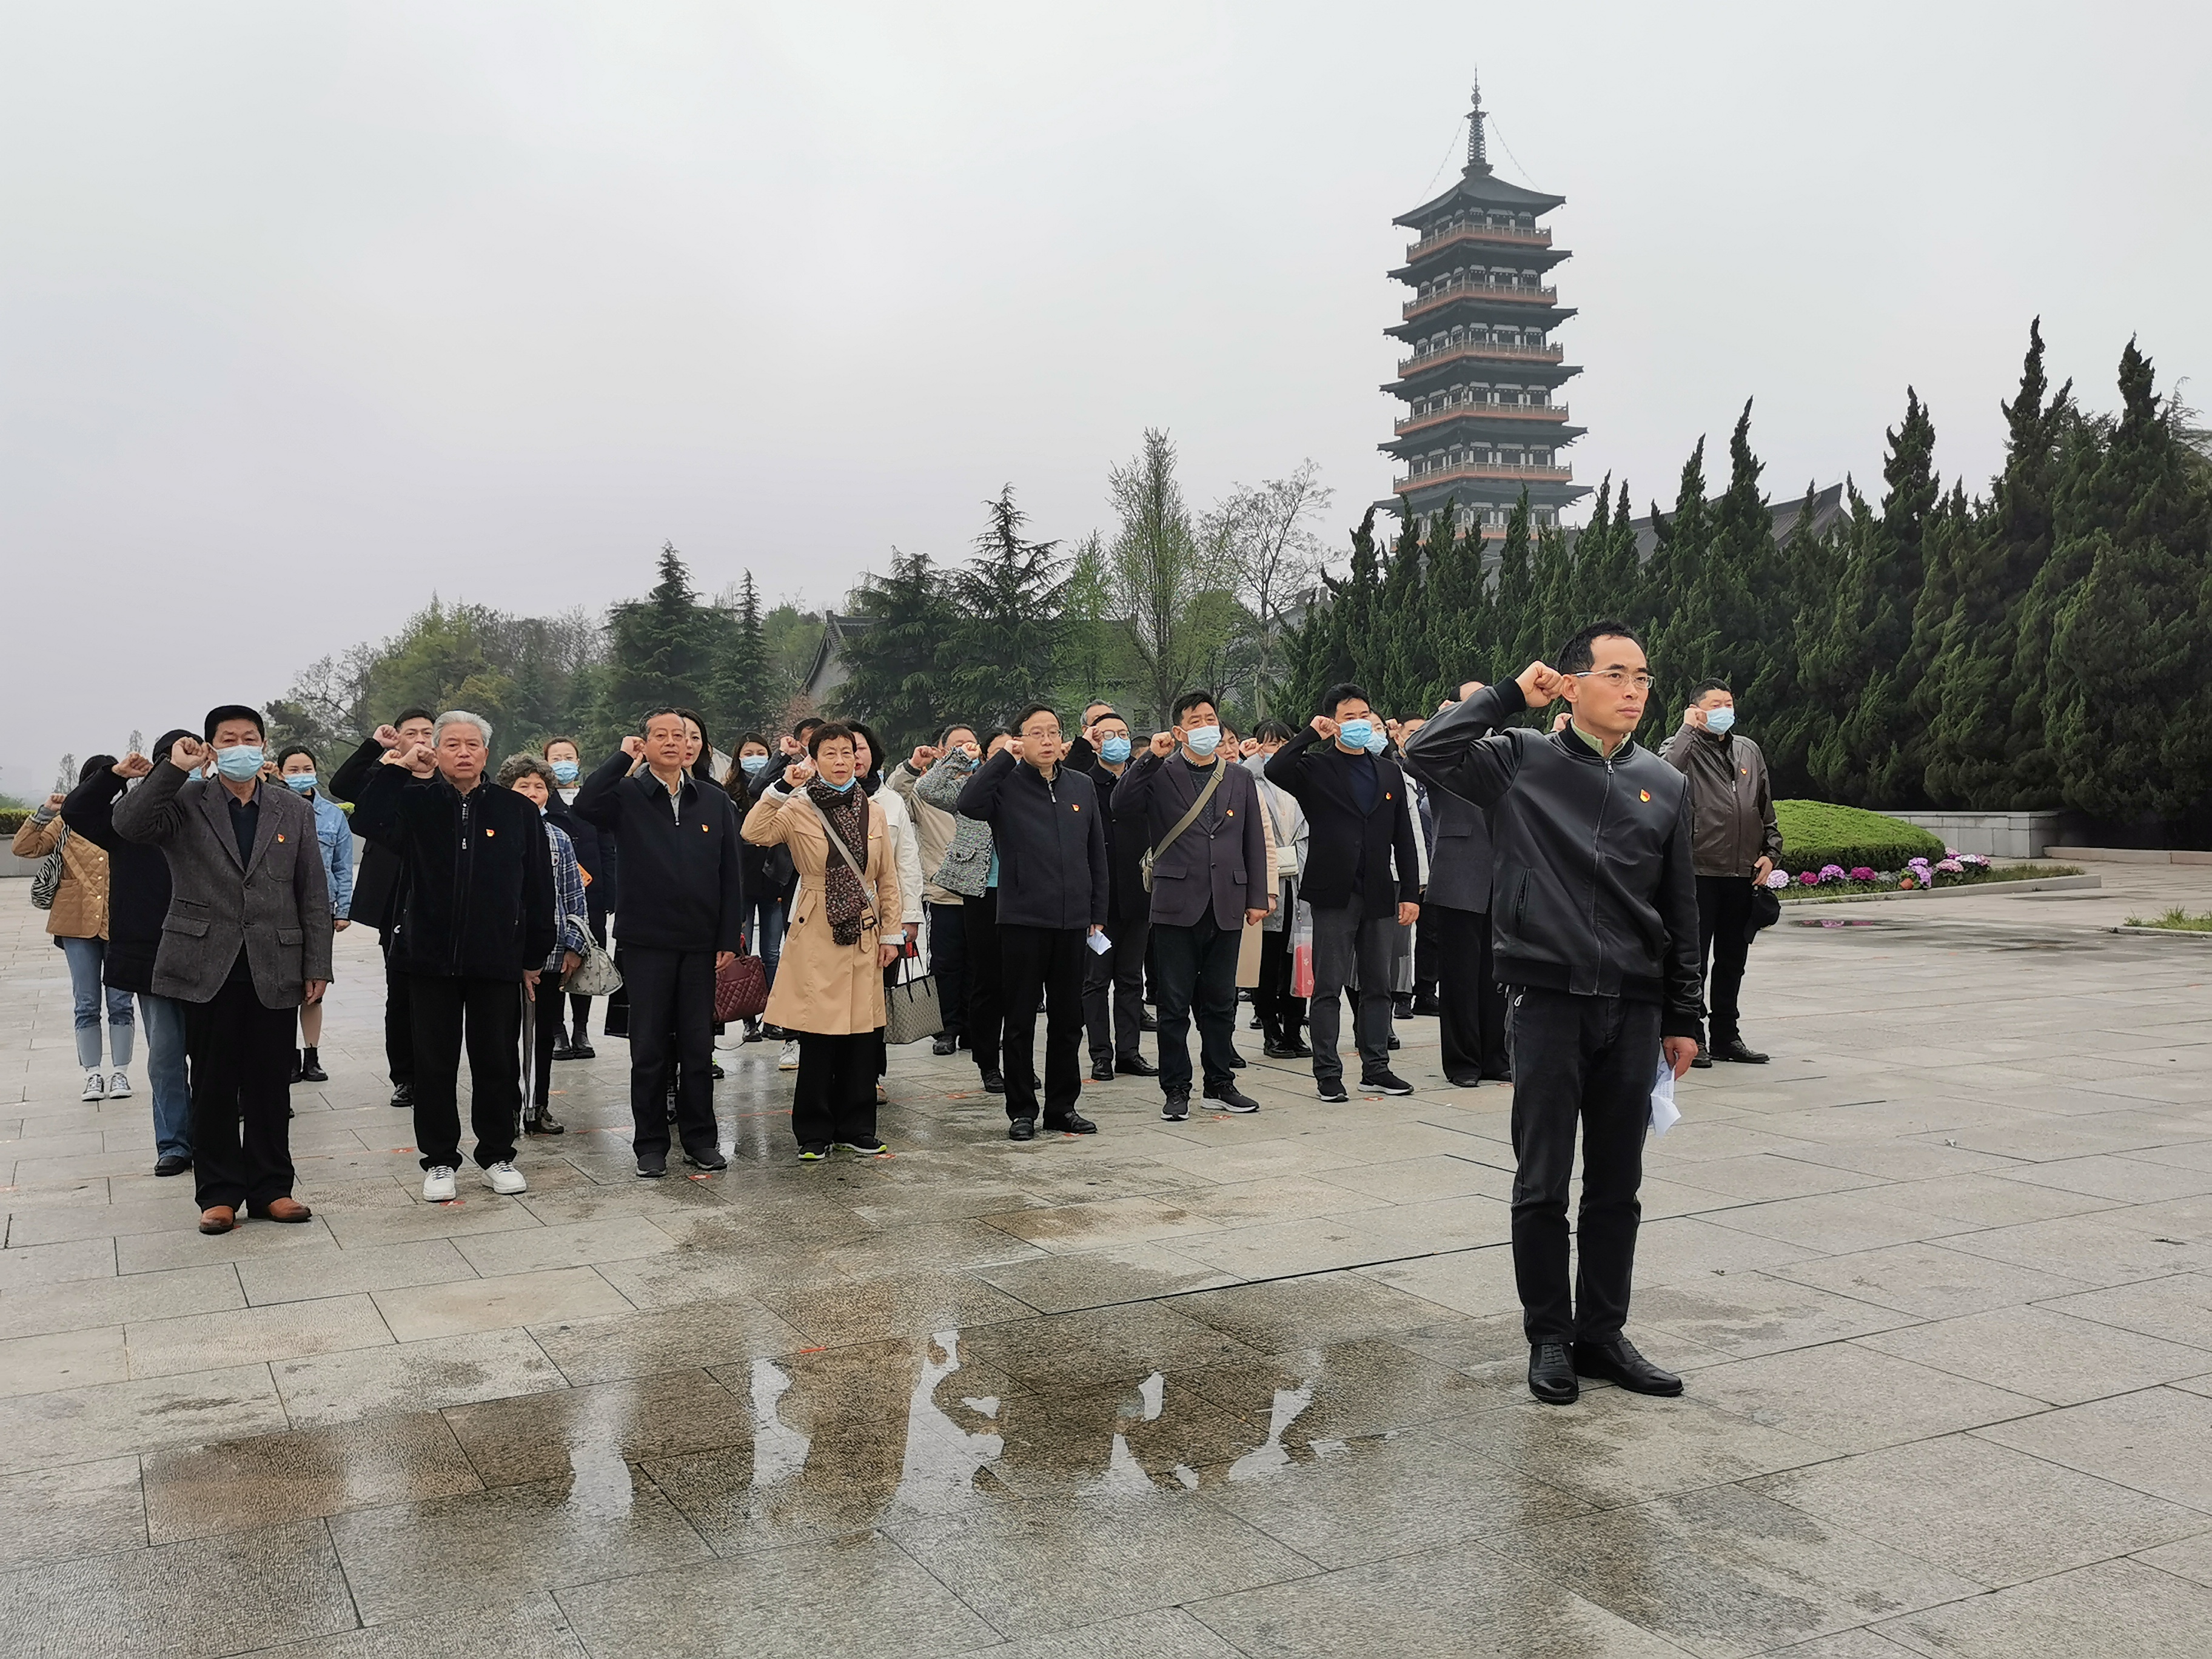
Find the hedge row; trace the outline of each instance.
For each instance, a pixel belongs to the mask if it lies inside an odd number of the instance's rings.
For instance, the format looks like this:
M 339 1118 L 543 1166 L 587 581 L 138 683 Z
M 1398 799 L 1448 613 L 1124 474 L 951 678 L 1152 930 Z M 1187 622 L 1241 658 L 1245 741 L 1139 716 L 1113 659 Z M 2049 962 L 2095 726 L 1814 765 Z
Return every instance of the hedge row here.
M 1777 817 L 1785 845 L 1781 867 L 1793 874 L 1835 864 L 1847 870 L 1863 866 L 1883 872 L 1900 871 L 1914 856 L 1942 857 L 1945 847 L 1940 837 L 1915 825 L 1873 811 L 1815 801 L 1787 799 L 1775 802 Z
M 30 810 L 17 808 L 0 808 L 0 833 L 11 836 L 31 816 Z

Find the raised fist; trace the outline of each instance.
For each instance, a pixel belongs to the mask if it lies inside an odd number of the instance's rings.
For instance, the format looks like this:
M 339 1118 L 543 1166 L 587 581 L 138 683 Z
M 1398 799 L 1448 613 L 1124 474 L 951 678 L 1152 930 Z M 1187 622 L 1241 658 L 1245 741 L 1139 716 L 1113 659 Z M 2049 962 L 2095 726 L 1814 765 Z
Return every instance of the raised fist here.
M 401 740 L 397 729 L 390 724 L 384 724 L 377 727 L 374 734 L 374 740 L 385 750 L 389 750 L 398 747 Z
M 1554 719 L 1550 728 L 1552 733 L 1556 734 L 1565 730 L 1571 720 L 1571 713 L 1563 709 Z
M 116 775 L 129 779 L 139 778 L 146 775 L 152 770 L 152 763 L 145 756 L 134 752 L 120 759 L 112 769 Z
M 66 799 L 65 795 L 58 791 L 49 794 L 44 804 L 46 810 L 52 813 L 59 811 Z
M 1022 738 L 1018 736 L 1010 739 L 1008 749 L 1014 759 L 1018 761 L 1024 758 L 1024 744 Z
M 787 787 L 795 789 L 802 787 L 815 776 L 815 769 L 811 760 L 800 759 L 785 769 L 784 779 Z
M 207 747 L 199 740 L 187 735 L 179 737 L 173 744 L 168 757 L 170 763 L 181 770 L 190 772 L 198 769 L 206 763 L 210 754 Z
M 1163 732 L 1155 734 L 1150 740 L 1148 747 L 1151 753 L 1163 759 L 1171 755 L 1176 747 L 1176 740 L 1171 732 Z
M 636 734 L 629 734 L 622 738 L 620 746 L 622 753 L 634 763 L 643 758 L 645 752 L 644 738 Z
M 1338 723 L 1329 716 L 1316 714 L 1310 722 L 1311 728 L 1324 742 L 1335 740 L 1339 732 Z
M 1237 749 L 1240 757 L 1248 758 L 1260 752 L 1260 743 L 1257 738 L 1248 738 L 1241 740 Z
M 972 741 L 959 745 L 959 751 L 971 763 L 978 762 L 981 758 L 982 751 L 979 744 Z
M 926 772 L 939 757 L 938 750 L 927 744 L 915 748 L 908 763 L 910 770 L 918 775 Z
M 413 769 L 428 767 L 434 763 L 434 752 L 428 744 L 417 741 L 393 750 L 386 755 L 383 763 Z
M 1683 719 L 1683 726 L 1701 730 L 1707 729 L 1707 711 L 1700 706 L 1692 705 L 1685 710 Z
M 1528 706 L 1533 708 L 1543 708 L 1559 696 L 1561 685 L 1566 677 L 1540 661 L 1529 665 L 1516 678 Z

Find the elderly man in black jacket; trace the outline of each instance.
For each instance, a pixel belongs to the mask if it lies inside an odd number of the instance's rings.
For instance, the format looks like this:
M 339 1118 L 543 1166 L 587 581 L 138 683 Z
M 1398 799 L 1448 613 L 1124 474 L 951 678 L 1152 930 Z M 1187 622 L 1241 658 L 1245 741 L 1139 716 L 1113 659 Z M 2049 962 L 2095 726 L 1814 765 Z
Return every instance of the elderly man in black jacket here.
M 513 1196 L 527 1189 L 513 1161 L 521 1109 L 520 1041 L 523 998 L 534 995 L 540 969 L 557 939 L 550 857 L 540 814 L 532 802 L 484 777 L 491 734 L 488 721 L 465 711 L 449 711 L 434 721 L 432 744 L 403 744 L 396 731 L 380 730 L 392 746 L 362 788 L 354 815 L 362 833 L 395 850 L 403 863 L 404 884 L 388 957 L 392 968 L 405 975 L 414 1044 L 414 1119 L 426 1201 L 451 1201 L 459 1159 L 458 1072 L 465 1033 L 471 1072 L 474 1159 L 492 1191 Z M 416 775 L 427 754 L 434 764 L 429 777 Z
M 393 1109 L 410 1109 L 413 1107 L 414 1043 L 405 975 L 392 964 L 394 932 L 404 897 L 404 861 L 398 850 L 364 834 L 357 819 L 352 826 L 365 843 L 356 878 L 350 918 L 377 930 L 386 969 L 385 1041 Z M 410 753 L 429 749 L 436 719 L 430 710 L 416 708 L 402 710 L 397 720 L 362 743 L 334 772 L 325 791 L 337 801 L 358 804 L 363 787 L 395 746 Z M 436 767 L 426 756 L 414 768 L 416 776 L 434 776 Z
M 630 1012 L 631 1089 L 636 1172 L 641 1178 L 665 1177 L 670 1142 L 665 1103 L 672 1066 L 677 1070 L 677 1131 L 686 1163 L 710 1171 L 727 1167 L 719 1147 L 712 1097 L 713 1031 L 715 973 L 743 947 L 744 922 L 744 848 L 730 797 L 686 770 L 687 721 L 683 711 L 664 708 L 647 715 L 641 737 L 634 735 L 586 781 L 573 804 L 576 814 L 614 842 L 623 882 L 617 931 Z
M 1454 1086 L 1474 1087 L 1482 1080 L 1510 1081 L 1504 1038 L 1504 1003 L 1494 969 L 1489 914 L 1493 890 L 1492 844 L 1484 811 L 1444 789 L 1428 791 L 1437 830 L 1422 921 L 1435 927 L 1442 1066 Z M 1409 745 L 1407 768 L 1424 783 L 1427 775 L 1411 759 Z M 1462 697 L 1485 689 L 1478 681 L 1462 686 Z
M 1513 1258 L 1531 1354 L 1528 1382 L 1540 1401 L 1565 1404 L 1578 1396 L 1578 1376 L 1598 1376 L 1638 1393 L 1679 1395 L 1682 1382 L 1645 1359 L 1625 1337 L 1637 1230 L 1643 1144 L 1662 1065 L 1679 1079 L 1695 1058 L 1702 1028 L 1691 798 L 1683 775 L 1633 741 L 1651 690 L 1644 651 L 1628 626 L 1607 621 L 1586 627 L 1566 641 L 1557 670 L 1538 661 L 1510 683 L 1475 690 L 1429 723 L 1408 746 L 1407 762 L 1433 785 L 1488 811 L 1494 857 L 1492 924 L 1497 973 L 1513 990 L 1510 1016 L 1515 1082 L 1511 1127 L 1517 1165 L 1512 1199 Z M 1566 1198 L 1573 1170 L 1578 1121 L 1583 1130 L 1583 1188 L 1575 1240 L 1579 1268 L 1571 1297 Z M 1570 722 L 1549 736 L 1506 721 L 1560 696 L 1569 702 Z
M 1158 733 L 1119 782 L 1113 799 L 1122 839 L 1152 850 L 1150 921 L 1156 971 L 1163 1121 L 1181 1121 L 1188 1117 L 1192 1072 L 1187 1038 L 1194 1005 L 1200 1030 L 1205 1097 L 1231 1113 L 1254 1113 L 1259 1105 L 1237 1088 L 1234 1070 L 1237 968 L 1244 926 L 1266 920 L 1273 886 L 1256 780 L 1220 750 L 1222 729 L 1211 695 L 1192 690 L 1177 698 L 1171 732 Z
M 1011 1139 L 1034 1139 L 1040 1112 L 1034 1054 L 1036 1015 L 1041 1000 L 1048 1009 L 1042 1126 L 1066 1133 L 1091 1133 L 1097 1127 L 1076 1109 L 1081 1094 L 1082 986 L 1087 939 L 1105 930 L 1109 889 L 1103 818 L 1091 778 L 1060 764 L 1065 751 L 1056 714 L 1037 704 L 1022 713 L 1012 744 L 981 766 L 963 787 L 955 805 L 958 815 L 991 824 L 1000 867 L 997 916 L 1005 1012 L 1002 1066 Z
M 1389 1069 L 1393 968 L 1398 928 L 1418 921 L 1420 858 L 1407 787 L 1398 765 L 1381 753 L 1388 743 L 1360 687 L 1341 684 L 1323 693 L 1320 714 L 1267 763 L 1267 779 L 1299 800 L 1310 833 L 1303 894 L 1312 913 L 1315 988 L 1309 1012 L 1314 1076 L 1323 1101 L 1346 1101 L 1339 1038 L 1343 991 L 1357 983 L 1355 1036 L 1362 1063 L 1361 1089 L 1401 1097 L 1413 1089 Z

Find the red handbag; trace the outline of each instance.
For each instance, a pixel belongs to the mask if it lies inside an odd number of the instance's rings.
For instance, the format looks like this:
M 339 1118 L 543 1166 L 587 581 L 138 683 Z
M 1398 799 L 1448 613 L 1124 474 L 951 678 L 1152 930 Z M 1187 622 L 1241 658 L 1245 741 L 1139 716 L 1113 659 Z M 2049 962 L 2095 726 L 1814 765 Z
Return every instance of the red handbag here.
M 724 1024 L 751 1020 L 762 1015 L 770 993 L 764 961 L 755 955 L 739 954 L 717 969 L 714 990 L 714 1018 Z

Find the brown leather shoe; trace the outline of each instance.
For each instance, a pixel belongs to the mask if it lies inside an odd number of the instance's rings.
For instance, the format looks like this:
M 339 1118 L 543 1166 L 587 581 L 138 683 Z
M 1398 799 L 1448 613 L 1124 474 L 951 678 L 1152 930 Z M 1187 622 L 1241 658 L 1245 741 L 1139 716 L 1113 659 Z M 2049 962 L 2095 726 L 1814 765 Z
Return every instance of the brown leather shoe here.
M 199 1223 L 199 1231 L 204 1234 L 218 1235 L 226 1233 L 233 1230 L 236 1224 L 235 1212 L 230 1206 L 216 1205 L 210 1206 L 203 1212 Z
M 304 1223 L 311 1218 L 312 1212 L 307 1205 L 289 1196 L 283 1196 L 271 1200 L 256 1213 L 262 1218 L 280 1223 Z

